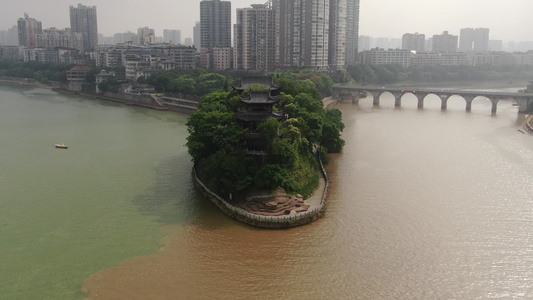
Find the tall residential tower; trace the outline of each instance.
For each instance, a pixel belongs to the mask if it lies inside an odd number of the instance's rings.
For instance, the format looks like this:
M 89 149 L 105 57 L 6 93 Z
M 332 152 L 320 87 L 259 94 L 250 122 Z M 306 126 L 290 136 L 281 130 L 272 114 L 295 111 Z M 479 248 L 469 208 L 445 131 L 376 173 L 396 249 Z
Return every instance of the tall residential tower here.
M 485 52 L 489 50 L 489 28 L 475 28 L 477 29 L 469 28 L 464 28 L 460 30 L 459 45 L 459 51 L 465 52 L 469 52 L 473 51 L 478 52 Z
M 328 68 L 329 34 L 330 0 L 273 0 L 273 8 L 276 14 L 276 27 L 277 35 L 276 48 L 278 53 L 276 55 L 278 60 L 276 65 L 280 67 L 302 67 L 311 68 L 317 70 L 325 70 Z
M 237 9 L 236 23 L 234 26 L 234 68 L 240 70 L 261 70 L 265 71 L 272 70 L 274 66 L 275 50 L 275 23 L 274 12 L 268 5 L 260 4 L 252 4 L 250 8 Z
M 83 45 L 86 50 L 98 48 L 98 40 L 97 17 L 96 6 L 91 7 L 78 4 L 78 7 L 70 6 L 70 23 L 72 32 L 77 32 L 83 34 Z
M 360 0 L 346 0 L 346 65 L 353 65 L 358 61 L 357 56 L 359 45 L 359 16 Z
M 346 0 L 330 0 L 329 21 L 329 27 L 328 64 L 331 69 L 338 70 L 345 69 L 346 63 L 346 42 L 347 36 L 346 32 L 347 10 L 346 11 L 347 4 Z
M 211 0 L 204 0 L 200 2 L 200 20 L 201 40 L 200 47 L 210 49 L 216 47 L 231 47 L 231 1 Z
M 425 48 L 425 36 L 426 35 L 417 33 L 413 34 L 409 33 L 407 33 L 403 35 L 402 40 L 402 49 L 404 50 L 408 50 L 415 51 L 419 53 L 424 52 Z
M 35 48 L 37 44 L 36 39 L 36 35 L 42 33 L 42 23 L 33 18 L 30 18 L 26 12 L 23 18 L 19 18 L 17 23 L 18 29 L 18 35 L 19 45 L 28 48 Z

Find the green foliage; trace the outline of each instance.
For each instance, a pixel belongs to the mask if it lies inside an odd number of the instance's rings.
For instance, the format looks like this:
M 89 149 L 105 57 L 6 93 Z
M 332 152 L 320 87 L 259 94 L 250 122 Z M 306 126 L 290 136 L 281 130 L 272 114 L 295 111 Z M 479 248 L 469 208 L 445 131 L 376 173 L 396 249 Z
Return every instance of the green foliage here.
M 492 66 L 488 65 L 476 66 L 442 66 L 438 65 L 416 66 L 407 69 L 399 65 L 371 65 L 360 64 L 349 66 L 347 71 L 354 81 L 363 84 L 389 84 L 403 82 L 428 83 L 446 83 L 490 81 L 501 81 L 524 80 L 533 76 L 533 66 L 512 66 L 508 65 L 500 66 Z
M 345 142 L 340 136 L 340 129 L 336 123 L 332 120 L 326 117 L 323 127 L 323 134 L 321 142 L 322 146 L 326 148 L 330 152 L 339 153 L 342 149 L 345 143 Z
M 234 113 L 229 111 L 223 103 L 223 99 L 208 99 L 204 99 L 211 102 L 202 103 L 201 108 L 188 118 L 187 124 L 189 135 L 186 143 L 189 153 L 195 162 L 199 162 L 222 149 L 231 152 L 240 142 L 240 137 L 243 132 L 237 125 Z M 212 97 L 227 95 L 221 91 Z
M 228 80 L 224 75 L 213 73 L 208 73 L 202 69 L 199 68 L 191 70 L 184 70 L 178 69 L 167 71 L 161 71 L 153 74 L 147 79 L 140 79 L 136 80 L 140 83 L 147 83 L 153 85 L 158 92 L 166 92 L 186 94 L 200 97 L 216 91 L 222 90 L 227 91 L 229 88 Z
M 252 91 L 253 92 L 266 92 L 270 91 L 270 87 L 267 86 L 262 84 L 254 83 L 248 88 L 243 91 L 242 94 L 243 97 L 249 97 Z
M 0 61 L 0 76 L 3 76 L 19 78 L 30 78 L 43 83 L 47 83 L 50 81 L 55 81 L 66 82 L 66 71 L 73 67 L 73 65 L 62 65 L 32 61 L 33 62 L 7 61 Z
M 305 196 L 310 196 L 318 184 L 318 165 L 314 154 L 315 149 L 330 149 L 334 151 L 340 151 L 344 142 L 340 137 L 340 131 L 344 128 L 341 112 L 337 110 L 325 111 L 321 99 L 321 95 L 316 86 L 327 88 L 329 82 L 317 74 L 306 73 L 302 76 L 291 74 L 295 79 L 284 78 L 280 75 L 275 81 L 282 86 L 281 98 L 274 110 L 283 111 L 287 118 L 280 121 L 274 118 L 269 118 L 258 124 L 257 129 L 266 156 L 246 156 L 241 137 L 246 131 L 241 129 L 234 114 L 244 108 L 236 91 L 228 92 L 221 90 L 209 94 L 203 97 L 199 104 L 199 108 L 189 119 L 187 124 L 190 135 L 187 139 L 188 150 L 199 170 L 212 189 L 221 193 L 243 193 L 250 188 L 271 190 L 280 187 L 291 193 L 299 193 Z M 201 79 L 205 82 L 216 81 L 220 84 L 224 78 L 210 74 L 202 74 Z M 270 88 L 260 85 L 254 85 L 249 91 L 265 91 Z
M 183 75 L 179 77 L 171 80 L 168 84 L 167 90 L 173 92 L 181 93 L 189 95 L 194 94 L 196 82 L 194 78 L 193 78 L 189 75 Z
M 118 93 L 119 89 L 119 85 L 116 80 L 114 76 L 108 76 L 105 81 L 101 82 L 98 86 L 99 90 L 103 93 L 109 92 L 112 93 Z
M 205 95 L 217 91 L 222 90 L 227 80 L 224 76 L 219 74 L 213 73 L 207 73 L 209 74 L 200 75 L 197 80 L 196 91 L 196 95 Z
M 257 189 L 264 190 L 271 190 L 275 189 L 280 186 L 283 186 L 284 181 L 287 176 L 287 171 L 283 169 L 278 165 L 273 165 L 267 164 L 262 167 L 255 175 L 254 180 L 254 185 Z
M 200 162 L 199 167 L 205 174 L 208 174 L 208 178 L 205 180 L 210 187 L 213 188 L 221 193 L 237 193 L 249 187 L 252 183 L 252 178 L 246 175 L 247 171 L 246 170 L 248 161 L 241 153 L 241 155 L 229 152 L 225 148 L 217 151 L 205 159 Z
M 302 70 L 300 71 L 288 71 L 271 73 L 270 75 L 274 77 L 276 84 L 280 84 L 282 87 L 282 91 L 287 94 L 296 95 L 300 93 L 307 93 L 320 100 L 324 96 L 328 96 L 332 95 L 333 81 L 327 74 L 310 70 Z

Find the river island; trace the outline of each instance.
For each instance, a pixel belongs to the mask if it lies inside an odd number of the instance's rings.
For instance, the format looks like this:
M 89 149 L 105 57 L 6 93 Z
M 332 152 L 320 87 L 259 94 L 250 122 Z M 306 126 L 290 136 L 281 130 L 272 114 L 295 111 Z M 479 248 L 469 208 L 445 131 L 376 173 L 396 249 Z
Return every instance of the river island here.
M 249 76 L 243 78 L 228 91 L 219 91 L 203 97 L 196 112 L 192 114 L 187 123 L 189 134 L 186 145 L 194 163 L 194 181 L 201 192 L 232 218 L 256 227 L 269 228 L 285 228 L 303 225 L 320 218 L 326 211 L 327 177 L 322 164 L 328 152 L 340 152 L 345 143 L 339 135 L 344 127 L 339 109 L 326 109 L 318 89 L 302 80 L 293 80 L 281 77 Z

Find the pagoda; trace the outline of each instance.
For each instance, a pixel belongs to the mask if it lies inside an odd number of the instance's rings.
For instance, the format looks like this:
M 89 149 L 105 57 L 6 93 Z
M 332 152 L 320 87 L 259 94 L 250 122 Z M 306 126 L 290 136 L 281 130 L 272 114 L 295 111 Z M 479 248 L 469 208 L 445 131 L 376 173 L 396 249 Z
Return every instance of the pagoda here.
M 280 91 L 281 87 L 274 84 L 271 77 L 259 76 L 253 77 L 245 77 L 241 79 L 241 85 L 237 86 L 233 86 L 241 95 L 240 103 L 243 103 L 246 109 L 242 111 L 236 112 L 236 119 L 240 122 L 242 129 L 247 129 L 247 132 L 243 136 L 246 152 L 251 155 L 266 155 L 264 149 L 265 145 L 258 130 L 258 125 L 265 120 L 273 118 L 279 121 L 284 120 L 286 115 L 281 111 L 274 111 L 273 106 L 280 101 Z M 249 96 L 243 96 L 242 92 L 254 84 L 260 84 L 268 87 L 270 91 L 251 91 Z
M 239 92 L 241 95 L 243 91 L 251 87 L 252 85 L 257 84 L 265 86 L 269 88 L 272 95 L 279 95 L 281 87 L 281 86 L 274 84 L 273 79 L 272 77 L 266 76 L 247 76 L 241 78 L 241 82 L 240 85 L 233 85 L 233 88 Z

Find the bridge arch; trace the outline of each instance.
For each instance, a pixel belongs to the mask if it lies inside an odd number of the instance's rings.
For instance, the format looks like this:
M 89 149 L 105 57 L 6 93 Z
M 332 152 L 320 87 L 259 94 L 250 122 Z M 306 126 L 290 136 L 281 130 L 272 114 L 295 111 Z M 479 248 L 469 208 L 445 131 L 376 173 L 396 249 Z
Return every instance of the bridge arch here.
M 425 99 L 429 95 L 436 95 L 441 101 L 441 109 L 446 110 L 448 106 L 448 100 L 454 96 L 461 97 L 465 102 L 465 111 L 471 111 L 472 107 L 472 102 L 479 97 L 484 97 L 491 102 L 491 110 L 492 114 L 496 113 L 499 100 L 512 99 L 516 101 L 519 107 L 518 112 L 523 113 L 527 113 L 533 110 L 533 95 L 529 94 L 497 92 L 475 91 L 448 90 L 444 89 L 433 89 L 407 90 L 395 87 L 375 87 L 347 86 L 335 85 L 333 88 L 333 96 L 338 98 L 341 93 L 352 95 L 353 102 L 357 103 L 361 94 L 369 95 L 373 95 L 373 105 L 379 106 L 381 96 L 387 92 L 393 95 L 396 107 L 400 107 L 402 103 L 402 99 L 405 94 L 412 93 L 418 100 L 418 108 L 423 108 Z

